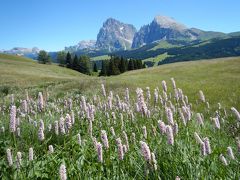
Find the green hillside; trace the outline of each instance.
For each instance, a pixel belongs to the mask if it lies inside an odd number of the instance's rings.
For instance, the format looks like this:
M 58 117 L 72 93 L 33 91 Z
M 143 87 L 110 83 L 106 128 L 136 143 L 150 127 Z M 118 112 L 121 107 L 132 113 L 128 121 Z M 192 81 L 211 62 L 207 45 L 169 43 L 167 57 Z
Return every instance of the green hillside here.
M 59 173 L 66 173 L 67 179 L 111 179 L 115 177 L 119 179 L 176 179 L 177 176 L 185 179 L 239 179 L 239 158 L 236 139 L 240 134 L 236 111 L 240 109 L 240 57 L 185 62 L 170 64 L 129 72 L 116 76 L 102 78 L 86 76 L 74 71 L 55 65 L 42 65 L 28 59 L 11 56 L 0 55 L 0 114 L 0 155 L 0 179 L 59 179 Z M 184 95 L 183 98 L 175 98 L 172 84 L 170 80 L 171 76 L 175 78 L 177 88 L 181 88 L 183 93 L 178 89 L 178 95 Z M 160 88 L 157 92 L 159 99 L 155 100 L 153 92 L 156 87 Z M 199 90 L 203 91 L 205 98 L 199 98 Z M 162 80 L 166 80 L 167 85 L 162 88 Z M 129 88 L 129 96 L 125 95 L 125 88 Z M 150 93 L 145 89 L 150 86 Z M 231 111 L 233 105 L 237 110 Z M 136 91 L 137 87 L 143 88 Z M 222 103 L 219 107 L 217 103 Z
M 91 60 L 94 61 L 107 60 L 111 59 L 110 58 L 110 56 L 106 55 L 100 55 L 102 56 L 91 57 Z
M 84 75 L 72 70 L 65 68 L 59 66 L 54 64 L 50 65 L 39 64 L 39 63 L 30 59 L 25 58 L 11 55 L 0 54 L 0 90 L 4 91 L 8 91 L 10 93 L 14 93 L 15 90 L 29 88 L 35 88 L 54 87 L 55 90 L 59 85 L 63 89 L 71 89 L 71 86 L 67 86 L 70 84 L 74 84 L 76 81 L 77 87 L 80 85 L 80 80 L 90 79 L 91 77 Z
M 114 54 L 128 58 L 140 59 L 144 60 L 149 59 L 153 62 L 152 65 L 154 65 L 158 58 L 158 56 L 167 53 L 169 56 L 166 57 L 159 62 L 161 64 L 166 64 L 176 62 L 197 60 L 204 59 L 210 59 L 222 57 L 226 57 L 239 56 L 240 54 L 240 36 L 232 36 L 234 37 L 223 38 L 211 39 L 199 41 L 200 40 L 192 41 L 186 41 L 172 40 L 156 42 L 151 44 L 146 45 L 140 48 L 126 51 L 117 52 Z
M 134 89 L 139 86 L 142 87 L 150 86 L 152 90 L 157 86 L 161 86 L 161 81 L 166 80 L 170 85 L 170 78 L 174 77 L 176 81 L 183 89 L 192 99 L 196 99 L 197 93 L 199 89 L 203 90 L 206 95 L 207 99 L 214 103 L 223 102 L 227 105 L 235 105 L 240 107 L 240 65 L 240 57 L 234 58 L 223 58 L 211 60 L 203 60 L 199 61 L 185 62 L 163 65 L 156 67 L 140 70 L 128 72 L 118 76 L 107 78 L 107 82 L 109 82 L 111 86 L 116 87 L 120 87 L 124 84 L 124 87 L 131 87 Z
M 0 55 L 0 79 L 1 89 L 8 88 L 10 93 L 15 93 L 12 91 L 19 90 L 23 92 L 24 88 L 40 89 L 48 87 L 54 93 L 59 93 L 63 91 L 77 90 L 84 91 L 88 93 L 95 93 L 95 87 L 98 86 L 103 82 L 107 82 L 107 87 L 110 89 L 120 89 L 122 90 L 127 87 L 134 90 L 137 87 L 143 87 L 150 86 L 152 90 L 157 86 L 161 86 L 161 81 L 164 79 L 170 82 L 170 78 L 174 77 L 182 89 L 188 92 L 190 98 L 195 98 L 199 89 L 202 89 L 210 100 L 215 103 L 219 101 L 226 103 L 228 105 L 238 102 L 237 106 L 239 106 L 240 83 L 240 58 L 223 58 L 212 60 L 207 60 L 183 63 L 177 63 L 158 66 L 153 68 L 149 68 L 141 70 L 131 71 L 118 76 L 106 77 L 100 77 L 102 78 L 87 76 L 79 73 L 75 71 L 52 64 L 53 65 L 43 65 L 29 59 L 10 55 Z

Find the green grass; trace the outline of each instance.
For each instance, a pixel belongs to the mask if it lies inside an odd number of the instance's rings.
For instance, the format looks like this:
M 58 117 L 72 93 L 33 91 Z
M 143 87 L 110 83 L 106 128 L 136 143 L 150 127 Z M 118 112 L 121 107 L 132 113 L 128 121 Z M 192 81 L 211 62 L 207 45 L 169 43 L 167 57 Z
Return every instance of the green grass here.
M 143 60 L 145 63 L 145 61 L 149 61 L 154 62 L 154 66 L 157 66 L 159 64 L 157 63 L 163 60 L 168 57 L 171 57 L 166 53 L 162 53 L 164 54 L 161 54 L 155 57 L 149 58 Z
M 0 83 L 2 87 L 6 87 L 10 89 L 10 93 L 14 93 L 13 91 L 17 89 L 23 92 L 25 88 L 35 88 L 40 89 L 48 87 L 54 92 L 60 93 L 63 90 L 80 89 L 92 93 L 93 89 L 90 88 L 98 85 L 102 82 L 107 82 L 107 87 L 115 89 L 116 88 L 121 90 L 126 87 L 133 89 L 137 87 L 143 87 L 150 86 L 152 90 L 156 87 L 161 85 L 161 81 L 165 79 L 169 83 L 169 78 L 174 77 L 184 90 L 188 92 L 190 98 L 195 99 L 199 89 L 203 90 L 207 98 L 214 104 L 221 102 L 227 105 L 236 105 L 240 107 L 240 98 L 238 94 L 240 94 L 240 75 L 240 58 L 223 58 L 212 60 L 206 60 L 191 62 L 184 62 L 158 66 L 152 68 L 128 72 L 125 73 L 119 76 L 105 77 L 100 78 L 87 76 L 71 70 L 53 65 L 43 65 L 25 58 L 7 55 L 0 55 Z
M 109 60 L 110 58 L 110 56 L 106 55 L 103 55 L 101 56 L 92 57 L 91 60 L 93 61 L 105 60 Z
M 236 137 L 238 137 L 240 132 L 236 118 L 229 108 L 234 105 L 239 111 L 240 99 L 240 58 L 225 58 L 221 59 L 170 64 L 152 68 L 128 72 L 117 76 L 101 78 L 85 76 L 71 70 L 53 65 L 42 65 L 32 61 L 13 56 L 0 56 L 0 85 L 10 88 L 10 92 L 0 91 L 0 179 L 59 179 L 59 168 L 62 163 L 66 165 L 68 179 L 175 179 L 177 175 L 182 179 L 239 179 L 239 165 L 240 157 L 237 151 Z M 163 105 L 159 102 L 154 103 L 153 89 L 159 86 L 159 93 L 163 97 L 161 80 L 166 80 L 168 87 L 166 106 L 170 107 L 170 100 L 176 111 L 172 113 L 174 122 L 178 124 L 179 130 L 174 137 L 174 144 L 169 146 L 166 134 L 161 134 L 158 128 L 158 119 L 169 124 Z M 106 130 L 109 143 L 109 149 L 103 148 L 103 162 L 98 162 L 98 155 L 89 130 L 89 120 L 83 106 L 82 96 L 86 97 L 86 102 L 95 107 L 94 120 L 92 124 L 92 135 L 103 144 L 101 137 L 101 130 Z M 14 104 L 18 107 L 17 115 L 20 119 L 20 136 L 9 131 L 10 111 L 10 93 L 14 94 L 15 99 Z M 75 115 L 75 122 L 68 133 L 56 135 L 54 123 L 59 120 L 62 115 L 65 120 L 66 114 Z M 137 87 L 141 87 L 144 91 L 143 95 L 147 104 L 147 109 L 151 112 L 149 118 L 136 110 L 137 95 L 135 91 Z M 212 152 L 208 156 L 201 156 L 201 149 L 194 137 L 195 131 L 203 138 L 208 136 Z M 155 153 L 157 170 L 154 170 L 153 161 L 147 163 L 142 155 L 140 141 L 146 142 L 151 152 Z M 189 100 L 189 103 L 174 99 L 172 87 L 170 81 L 170 77 L 174 77 L 178 88 L 181 88 Z M 185 126 L 179 114 L 179 108 L 185 104 L 191 105 L 191 118 Z M 119 160 L 116 140 L 120 136 L 123 146 L 129 144 L 129 149 L 125 154 L 123 160 Z M 123 110 L 117 105 L 125 101 L 125 90 L 128 86 L 130 93 L 130 101 L 126 103 L 129 110 Z M 31 101 L 27 102 L 28 112 L 24 113 L 23 106 L 21 100 L 26 99 L 24 88 L 27 88 Z M 107 96 L 113 91 L 112 110 L 109 104 L 110 98 L 104 97 L 101 88 L 101 83 L 105 84 Z M 7 162 L 6 151 L 9 147 L 14 158 L 14 165 L 10 167 Z M 209 110 L 205 103 L 200 102 L 198 95 L 200 88 L 204 92 L 206 99 L 210 104 Z M 41 118 L 44 123 L 44 140 L 40 141 L 38 137 Z M 216 110 L 220 118 L 221 129 L 217 129 L 210 117 L 216 117 Z M 38 96 L 39 91 L 43 92 L 44 108 L 40 112 Z M 196 120 L 196 113 L 202 113 L 204 117 L 204 125 L 200 126 Z M 16 155 L 18 151 L 22 153 L 21 167 L 18 169 L 16 165 Z M 28 149 L 33 146 L 34 159 L 31 163 L 28 159 Z M 231 146 L 236 159 L 231 159 L 226 151 L 228 146 Z M 220 153 L 225 156 L 229 165 L 225 167 L 219 159 Z M 150 86 L 151 100 L 147 101 L 146 86 Z M 48 148 L 49 144 L 54 146 L 54 152 L 49 155 Z M 80 132 L 82 142 L 79 146 L 77 136 Z M 142 130 L 145 125 L 147 133 L 145 138 Z M 124 137 L 123 130 L 128 135 L 128 142 Z M 222 108 L 218 110 L 217 103 L 222 103 Z M 66 104 L 71 98 L 72 106 Z M 111 126 L 115 131 L 115 136 L 111 132 Z M 135 142 L 132 137 L 132 133 L 135 133 Z M 120 112 L 124 116 L 121 122 Z M 69 125 L 64 123 L 65 130 Z M 111 115 L 114 111 L 116 119 Z M 133 112 L 134 120 L 130 117 Z M 48 130 L 51 123 L 52 129 Z M 120 101 L 115 95 L 119 95 Z M 226 115 L 223 109 L 226 108 Z
M 41 89 L 49 87 L 55 92 L 60 92 L 63 90 L 70 89 L 79 88 L 79 86 L 85 87 L 85 85 L 80 85 L 84 82 L 87 85 L 90 81 L 91 77 L 81 74 L 76 71 L 71 70 L 66 68 L 60 67 L 54 64 L 50 65 L 39 64 L 39 63 L 30 59 L 9 55 L 0 54 L 0 86 L 1 84 L 0 90 L 8 91 L 9 93 L 13 93 L 17 91 L 23 91 L 28 88 L 35 89 Z M 85 82 L 88 78 L 89 82 Z
M 133 87 L 133 89 L 138 86 L 143 87 L 150 86 L 152 89 L 158 86 L 161 86 L 161 81 L 165 80 L 170 84 L 170 78 L 174 77 L 179 85 L 181 85 L 184 92 L 188 92 L 189 97 L 192 99 L 196 99 L 197 94 L 200 89 L 205 93 L 207 99 L 213 104 L 221 102 L 228 106 L 232 105 L 236 105 L 240 108 L 240 66 L 240 58 L 223 58 L 212 60 L 206 60 L 189 62 L 185 62 L 163 65 L 149 69 L 145 69 L 141 70 L 128 72 L 123 74 L 119 76 L 107 78 L 107 81 L 114 86 L 121 86 L 123 85 Z
M 147 50 L 150 51 L 154 51 L 161 48 L 165 49 L 177 47 L 180 47 L 180 45 L 175 45 L 170 43 L 166 41 L 162 41 L 160 42 L 156 45 L 156 46 L 151 49 Z

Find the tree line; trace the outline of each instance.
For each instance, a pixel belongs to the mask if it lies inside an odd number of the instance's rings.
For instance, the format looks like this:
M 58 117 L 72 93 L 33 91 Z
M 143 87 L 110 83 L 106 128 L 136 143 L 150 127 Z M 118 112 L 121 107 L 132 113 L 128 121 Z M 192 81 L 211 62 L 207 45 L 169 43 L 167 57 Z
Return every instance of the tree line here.
M 101 72 L 100 70 L 99 76 L 105 76 L 118 75 L 127 71 L 128 71 L 145 68 L 146 67 L 145 63 L 142 63 L 142 60 L 137 60 L 131 59 L 129 60 L 122 57 L 118 57 L 118 56 L 111 55 L 111 56 L 110 60 L 103 60 L 102 63 Z
M 73 55 L 69 52 L 67 53 L 64 51 L 60 51 L 57 55 L 56 59 L 59 64 L 59 66 L 66 67 L 77 71 L 84 74 L 91 75 L 93 71 L 97 73 L 99 69 L 100 69 L 99 77 L 100 76 L 105 76 L 118 75 L 127 71 L 128 71 L 145 68 L 146 64 L 141 62 L 143 61 L 141 60 L 137 60 L 131 59 L 129 60 L 122 57 L 117 56 L 113 55 L 110 56 L 110 60 L 103 60 L 101 64 L 101 68 L 100 68 L 98 69 L 96 62 L 91 62 L 90 57 L 86 55 L 82 55 L 78 57 L 77 54 Z M 47 52 L 45 51 L 40 51 L 38 55 L 38 59 L 39 63 L 45 64 L 49 64 L 51 63 L 51 59 Z
M 56 59 L 59 64 L 59 66 L 65 67 L 81 72 L 81 73 L 90 75 L 91 74 L 92 66 L 89 56 L 83 55 L 78 57 L 77 55 L 72 56 L 69 52 L 67 53 L 63 51 L 59 51 L 61 52 L 58 52 L 57 57 Z M 44 64 L 51 64 L 51 58 L 47 52 L 43 50 L 41 51 L 40 51 L 37 58 L 39 63 Z

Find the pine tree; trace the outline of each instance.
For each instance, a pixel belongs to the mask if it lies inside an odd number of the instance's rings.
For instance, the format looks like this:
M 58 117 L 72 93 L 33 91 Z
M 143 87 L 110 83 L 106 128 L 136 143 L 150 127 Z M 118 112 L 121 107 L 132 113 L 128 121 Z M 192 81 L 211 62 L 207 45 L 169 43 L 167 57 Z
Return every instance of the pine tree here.
M 59 64 L 59 66 L 65 66 L 66 62 L 66 53 L 63 51 L 61 51 L 57 53 L 57 61 Z
M 102 62 L 102 66 L 99 76 L 107 76 L 107 68 L 108 70 L 107 65 L 107 60 L 103 60 Z
M 71 68 L 72 66 L 72 58 L 70 53 L 68 51 L 66 58 L 66 66 L 67 68 Z
M 129 71 L 134 70 L 134 63 L 132 59 L 130 59 L 128 65 L 128 69 Z
M 77 56 L 78 55 L 75 55 L 73 60 L 72 69 L 77 70 L 79 69 L 79 60 Z
M 134 68 L 134 69 L 138 69 L 138 65 L 137 62 L 138 64 L 137 60 L 133 60 Z
M 126 70 L 126 65 L 125 61 L 126 61 L 122 56 L 121 58 L 119 66 L 119 69 L 121 73 L 124 73 Z
M 137 65 L 138 69 L 142 69 L 143 67 L 142 60 L 137 60 Z
M 94 70 L 94 72 L 98 72 L 98 70 L 96 62 L 94 62 L 93 72 Z
M 127 58 L 125 61 L 125 66 L 127 72 L 128 70 L 129 60 Z
M 90 72 L 91 67 L 90 69 L 91 65 L 90 58 L 88 56 L 84 55 L 82 56 L 80 56 L 79 61 L 80 62 L 79 65 L 79 71 L 82 73 L 90 75 L 91 71 Z
M 109 76 L 112 75 L 116 75 L 120 74 L 120 70 L 119 70 L 116 62 L 117 62 L 114 58 L 113 56 L 111 60 L 110 58 L 109 64 L 108 71 L 107 75 Z
M 144 61 L 142 68 L 147 68 L 147 66 L 145 62 Z

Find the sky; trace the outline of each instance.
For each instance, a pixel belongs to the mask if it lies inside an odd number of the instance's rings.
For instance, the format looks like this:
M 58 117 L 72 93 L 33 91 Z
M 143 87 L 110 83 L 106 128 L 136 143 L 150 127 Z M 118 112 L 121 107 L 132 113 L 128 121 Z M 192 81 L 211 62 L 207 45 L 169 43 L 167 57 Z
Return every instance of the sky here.
M 1 0 L 0 9 L 0 49 L 8 50 L 14 47 L 25 47 L 29 48 L 36 47 L 49 51 L 54 51 L 63 50 L 65 46 L 69 46 L 77 44 L 81 40 L 96 39 L 99 30 L 106 19 L 110 17 L 117 19 L 125 23 L 133 24 L 138 29 L 142 26 L 151 22 L 156 15 L 162 15 L 169 16 L 189 27 L 194 27 L 207 30 L 226 32 L 231 32 L 240 31 L 240 1 L 238 0 L 150 0 Z

